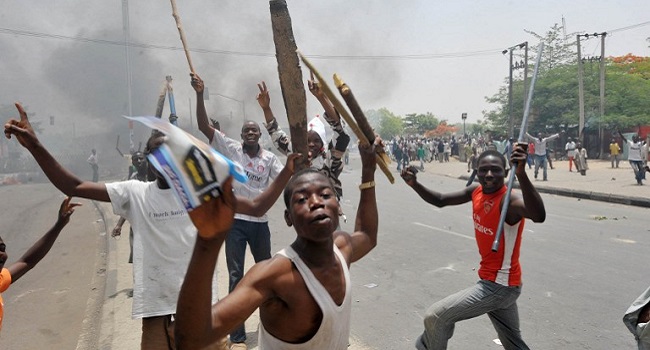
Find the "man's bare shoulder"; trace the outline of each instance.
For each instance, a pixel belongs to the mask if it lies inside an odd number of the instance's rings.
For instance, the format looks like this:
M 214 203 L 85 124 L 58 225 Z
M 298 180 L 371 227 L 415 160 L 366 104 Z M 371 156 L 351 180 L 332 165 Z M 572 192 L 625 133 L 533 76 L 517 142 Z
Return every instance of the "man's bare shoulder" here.
M 279 254 L 275 254 L 272 258 L 259 262 L 252 267 L 246 275 L 250 279 L 260 282 L 274 282 L 286 275 L 292 273 L 293 265 L 291 261 L 288 257 Z

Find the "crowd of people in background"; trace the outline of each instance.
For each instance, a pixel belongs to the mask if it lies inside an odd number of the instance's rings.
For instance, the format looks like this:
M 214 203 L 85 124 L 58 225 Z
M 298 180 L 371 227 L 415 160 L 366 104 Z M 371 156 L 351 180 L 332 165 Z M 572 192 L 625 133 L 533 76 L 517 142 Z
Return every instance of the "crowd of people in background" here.
M 425 171 L 424 164 L 434 162 L 444 163 L 449 162 L 450 157 L 456 156 L 460 161 L 467 162 L 469 174 L 473 169 L 472 156 L 476 157 L 486 150 L 496 150 L 509 159 L 515 138 L 505 138 L 501 140 L 495 140 L 488 134 L 467 134 L 459 137 L 455 135 L 436 137 L 429 137 L 418 135 L 402 135 L 394 137 L 387 142 L 387 151 L 391 157 L 397 164 L 397 172 L 415 162 L 419 171 Z M 578 138 L 566 136 L 562 133 L 546 135 L 541 132 L 534 132 L 534 136 L 527 133 L 528 149 L 527 165 L 529 169 L 534 169 L 534 178 L 538 179 L 540 172 L 542 181 L 548 181 L 548 168 L 554 169 L 553 160 L 569 160 L 569 172 L 574 172 L 586 176 L 589 169 L 589 153 L 587 148 Z M 606 149 L 606 157 L 611 160 L 611 168 L 619 168 L 620 160 L 626 156 L 633 170 L 635 179 L 638 185 L 643 185 L 648 167 L 648 148 L 650 144 L 650 134 L 644 141 L 636 135 L 628 139 L 622 134 L 617 132 Z M 567 142 L 563 145 L 559 143 L 561 139 Z M 474 178 L 470 173 L 471 182 Z

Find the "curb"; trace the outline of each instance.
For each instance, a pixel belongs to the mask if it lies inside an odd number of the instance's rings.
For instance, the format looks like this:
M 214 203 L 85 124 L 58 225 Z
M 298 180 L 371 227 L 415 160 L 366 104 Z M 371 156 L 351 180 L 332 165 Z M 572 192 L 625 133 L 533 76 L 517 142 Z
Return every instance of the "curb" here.
M 560 196 L 591 200 L 612 203 L 648 208 L 650 208 L 650 198 L 625 196 L 618 195 L 599 192 L 594 192 L 561 188 L 557 188 L 535 185 L 535 188 L 541 193 L 546 193 Z M 466 175 L 462 175 L 457 178 L 466 181 L 470 178 Z M 519 188 L 518 182 L 514 182 L 514 187 Z M 453 176 L 448 176 L 453 178 Z

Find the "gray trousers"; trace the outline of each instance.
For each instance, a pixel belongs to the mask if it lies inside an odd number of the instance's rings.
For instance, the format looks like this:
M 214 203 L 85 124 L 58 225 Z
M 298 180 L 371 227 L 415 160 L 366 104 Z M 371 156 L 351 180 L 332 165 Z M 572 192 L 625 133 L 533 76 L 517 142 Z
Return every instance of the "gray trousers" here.
M 416 348 L 420 350 L 433 350 L 446 349 L 448 341 L 453 335 L 456 322 L 476 317 L 487 313 L 494 326 L 501 342 L 505 349 L 529 349 L 521 337 L 518 312 L 516 301 L 521 293 L 521 287 L 509 287 L 485 280 L 479 280 L 474 286 L 453 294 L 434 304 L 427 310 L 424 321 L 425 331 L 416 341 Z

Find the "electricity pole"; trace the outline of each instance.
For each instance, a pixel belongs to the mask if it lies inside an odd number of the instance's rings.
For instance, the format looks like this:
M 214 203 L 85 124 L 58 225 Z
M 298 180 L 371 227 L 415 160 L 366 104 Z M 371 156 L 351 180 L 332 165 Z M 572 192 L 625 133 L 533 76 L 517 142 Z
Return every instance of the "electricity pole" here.
M 512 104 L 513 104 L 513 64 L 513 51 L 511 48 L 509 51 L 509 88 L 508 99 L 509 103 L 508 112 L 509 115 L 508 120 L 508 136 L 509 138 L 513 137 L 514 131 L 514 121 Z
M 605 38 L 608 33 L 604 32 L 600 34 L 601 36 L 601 44 L 600 67 L 600 102 L 599 109 L 600 117 L 599 126 L 600 158 L 604 160 L 604 143 L 604 134 L 602 126 L 605 110 Z
M 602 127 L 602 120 L 604 116 L 605 100 L 605 42 L 606 32 L 601 33 L 585 34 L 577 34 L 577 41 L 578 67 L 579 99 L 579 129 L 579 138 L 581 142 L 584 142 L 583 137 L 583 130 L 585 122 L 584 90 L 583 61 L 581 54 L 581 48 L 580 41 L 581 37 L 588 39 L 591 37 L 601 37 L 601 54 L 599 58 L 600 66 L 600 95 L 599 112 L 600 116 L 599 121 L 598 147 L 600 156 L 604 155 L 604 144 L 603 140 L 604 134 Z M 589 58 L 590 63 L 594 58 Z
M 509 53 L 509 79 L 508 108 L 508 137 L 510 138 L 514 137 L 514 125 L 513 106 L 512 108 L 513 100 L 513 69 L 525 68 L 524 79 L 524 91 L 526 90 L 525 88 L 527 77 L 527 69 L 528 65 L 527 63 L 528 41 L 509 48 L 502 51 L 502 55 L 503 54 Z M 517 48 L 521 49 L 526 48 L 525 54 L 526 62 L 520 66 L 518 63 L 516 67 L 513 66 L 513 51 Z M 524 101 L 526 101 L 526 92 L 524 92 Z
M 581 54 L 581 48 L 580 41 L 581 35 L 577 34 L 577 44 L 578 66 L 578 83 L 579 105 L 579 135 L 578 137 L 580 142 L 583 143 L 583 136 L 584 122 L 585 124 L 584 117 L 585 112 L 584 109 L 584 93 L 583 70 L 583 66 Z

